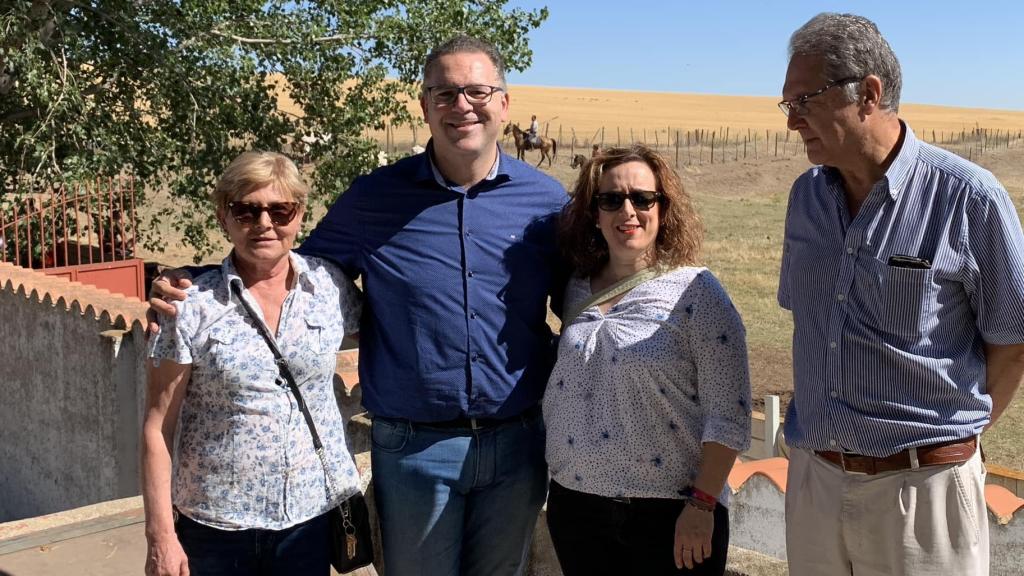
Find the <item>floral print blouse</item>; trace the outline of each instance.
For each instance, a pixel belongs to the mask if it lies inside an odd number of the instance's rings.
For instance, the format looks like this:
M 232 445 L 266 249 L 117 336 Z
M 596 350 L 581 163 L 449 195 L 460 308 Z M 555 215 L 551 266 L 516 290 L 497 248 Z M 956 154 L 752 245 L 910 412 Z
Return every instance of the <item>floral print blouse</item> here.
M 543 412 L 547 429 L 546 456 L 552 478 L 566 488 L 607 497 L 682 498 L 683 490 L 692 484 L 700 469 L 703 442 L 715 442 L 740 451 L 750 448 L 750 385 L 744 327 L 739 315 L 718 280 L 705 268 L 685 267 L 663 274 L 632 289 L 603 315 L 596 305 L 585 310 L 562 329 L 557 361 L 544 395 Z M 574 309 L 591 297 L 589 278 L 573 277 L 567 288 L 564 310 Z M 728 485 L 719 496 L 720 503 L 728 505 Z
M 151 339 L 149 355 L 156 362 L 164 360 L 193 365 L 178 422 L 173 461 L 172 502 L 181 513 L 201 523 L 228 531 L 255 528 L 280 530 L 318 516 L 358 490 L 358 474 L 344 439 L 344 424 L 333 391 L 336 356 L 344 335 L 358 331 L 362 296 L 353 283 L 331 262 L 294 253 L 290 256 L 296 279 L 283 304 L 276 340 L 289 365 L 317 427 L 334 482 L 329 498 L 323 467 L 313 448 L 310 432 L 286 381 L 280 376 L 272 352 L 228 286 L 241 282 L 229 255 L 218 268 L 195 277 L 186 300 L 175 303 L 179 311 L 175 318 L 161 318 L 161 331 Z M 242 285 L 242 294 L 263 318 L 259 307 Z

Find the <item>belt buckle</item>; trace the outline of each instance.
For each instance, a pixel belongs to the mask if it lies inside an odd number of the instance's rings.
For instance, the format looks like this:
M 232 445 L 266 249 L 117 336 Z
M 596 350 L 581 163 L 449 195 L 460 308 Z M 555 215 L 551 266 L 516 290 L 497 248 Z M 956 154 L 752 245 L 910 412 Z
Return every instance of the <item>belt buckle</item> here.
M 478 424 L 477 420 L 479 420 L 476 418 L 470 418 L 469 420 L 470 424 L 470 428 L 475 431 L 481 429 L 482 427 Z

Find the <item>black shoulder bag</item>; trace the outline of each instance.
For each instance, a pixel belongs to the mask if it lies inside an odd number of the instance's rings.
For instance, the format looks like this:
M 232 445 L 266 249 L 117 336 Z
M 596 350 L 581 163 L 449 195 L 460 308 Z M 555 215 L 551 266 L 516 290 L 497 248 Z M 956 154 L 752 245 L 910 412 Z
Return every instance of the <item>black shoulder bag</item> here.
M 374 553 L 368 507 L 362 492 L 357 492 L 350 496 L 329 512 L 329 521 L 331 533 L 331 563 L 336 571 L 343 574 L 371 564 L 374 559 Z M 232 283 L 232 290 L 253 321 L 258 331 L 267 343 L 274 355 L 281 376 L 286 380 L 309 429 L 315 451 L 321 462 L 324 472 L 329 498 L 333 501 L 333 495 L 337 495 L 337 489 L 326 460 L 325 452 L 313 420 L 289 367 L 275 341 L 251 306 L 242 296 L 238 283 Z

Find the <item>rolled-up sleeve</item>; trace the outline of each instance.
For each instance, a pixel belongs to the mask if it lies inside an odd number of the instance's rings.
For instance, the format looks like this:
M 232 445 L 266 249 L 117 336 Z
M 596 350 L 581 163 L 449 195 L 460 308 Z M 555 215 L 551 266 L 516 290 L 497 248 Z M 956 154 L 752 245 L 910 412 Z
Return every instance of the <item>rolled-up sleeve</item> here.
M 174 302 L 178 314 L 174 317 L 159 315 L 160 332 L 151 336 L 148 345 L 147 355 L 157 365 L 163 360 L 169 360 L 178 364 L 193 364 L 193 358 L 191 348 L 192 339 L 191 334 L 195 331 L 191 328 L 195 323 L 195 308 L 187 305 L 183 302 Z M 190 298 L 194 296 L 194 292 L 189 294 Z
M 1001 345 L 1024 343 L 1024 237 L 1019 219 L 1006 191 L 1000 187 L 985 189 L 976 195 L 967 211 L 964 254 L 968 291 L 975 314 L 977 329 L 987 343 Z
M 690 332 L 690 343 L 697 374 L 697 388 L 703 420 L 702 442 L 713 442 L 741 451 L 747 450 L 750 445 L 751 392 L 745 331 L 741 318 L 721 284 L 710 272 L 704 271 L 693 282 L 695 308 L 694 323 Z

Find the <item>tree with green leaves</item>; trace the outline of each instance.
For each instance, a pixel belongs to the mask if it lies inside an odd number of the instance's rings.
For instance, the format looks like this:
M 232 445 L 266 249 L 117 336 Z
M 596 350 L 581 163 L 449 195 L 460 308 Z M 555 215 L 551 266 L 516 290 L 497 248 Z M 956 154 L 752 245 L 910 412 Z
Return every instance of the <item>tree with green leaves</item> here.
M 378 147 L 366 131 L 419 122 L 410 115 L 404 102 L 417 96 L 422 63 L 430 47 L 460 32 L 488 39 L 499 48 L 510 69 L 523 70 L 532 62 L 526 35 L 548 17 L 547 10 L 509 9 L 503 0 L 10 0 L 0 7 L 0 176 L 6 194 L 17 193 L 26 181 L 62 182 L 128 173 L 136 178 L 138 190 L 165 188 L 176 201 L 155 215 L 142 232 L 147 246 L 158 249 L 162 241 L 152 233 L 161 220 L 169 221 L 201 258 L 212 250 L 206 233 L 215 225 L 206 197 L 218 173 L 242 150 L 254 149 L 293 151 L 293 144 L 306 136 L 315 201 L 330 203 L 355 177 L 376 165 Z M 293 100 L 300 112 L 291 114 L 278 106 L 281 95 Z

